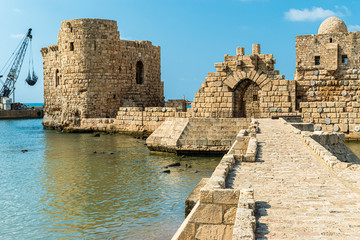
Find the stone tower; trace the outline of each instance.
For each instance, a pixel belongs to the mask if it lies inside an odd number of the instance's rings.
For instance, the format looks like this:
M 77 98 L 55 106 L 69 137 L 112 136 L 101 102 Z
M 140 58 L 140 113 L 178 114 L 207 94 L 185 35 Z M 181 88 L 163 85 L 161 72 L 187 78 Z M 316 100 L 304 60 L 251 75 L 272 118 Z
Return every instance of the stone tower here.
M 315 123 L 319 130 L 350 132 L 354 130 L 357 125 L 360 118 L 358 105 L 359 101 L 358 91 L 359 89 L 359 73 L 360 61 L 359 57 L 360 43 L 360 32 L 348 32 L 346 25 L 342 20 L 336 17 L 332 17 L 325 20 L 320 26 L 317 34 L 296 36 L 296 66 L 295 79 L 297 82 L 297 107 L 302 113 L 304 121 Z
M 121 40 L 116 21 L 99 19 L 77 19 L 63 21 L 58 35 L 58 43 L 42 49 L 44 74 L 44 110 L 45 114 L 43 123 L 45 127 L 62 127 L 79 125 L 81 118 L 115 117 L 120 106 L 156 107 L 164 105 L 163 82 L 161 82 L 160 47 L 154 46 L 148 41 L 131 41 Z

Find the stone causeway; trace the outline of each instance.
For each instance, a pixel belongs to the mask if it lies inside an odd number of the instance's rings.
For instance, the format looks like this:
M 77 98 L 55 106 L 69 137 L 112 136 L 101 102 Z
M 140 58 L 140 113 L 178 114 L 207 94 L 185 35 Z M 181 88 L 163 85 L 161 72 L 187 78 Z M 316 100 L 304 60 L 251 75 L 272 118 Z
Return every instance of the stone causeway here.
M 232 149 L 223 158 L 211 177 L 201 189 L 198 199 L 192 199 L 196 204 L 172 239 L 308 239 L 360 239 L 360 160 L 345 146 L 343 134 L 325 134 L 321 132 L 312 132 L 308 124 L 286 122 L 284 119 L 258 119 L 251 123 L 249 129 L 238 132 L 237 140 L 248 134 L 255 144 L 248 144 L 247 149 L 236 154 L 234 150 L 235 142 Z M 331 152 L 324 147 L 330 144 L 336 146 L 337 151 Z M 308 131 L 300 130 L 302 127 Z

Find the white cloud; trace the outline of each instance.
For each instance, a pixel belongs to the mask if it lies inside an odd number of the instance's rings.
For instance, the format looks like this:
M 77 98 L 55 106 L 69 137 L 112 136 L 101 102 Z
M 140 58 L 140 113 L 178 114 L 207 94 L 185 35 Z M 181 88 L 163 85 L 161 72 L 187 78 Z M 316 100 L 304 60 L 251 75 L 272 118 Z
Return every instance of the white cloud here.
M 360 31 L 360 25 L 349 25 L 348 28 L 349 31 Z
M 342 14 L 340 13 L 336 13 L 333 11 L 328 9 L 324 9 L 320 7 L 314 7 L 310 10 L 306 8 L 306 9 L 301 10 L 297 9 L 291 9 L 287 12 L 285 12 L 285 19 L 289 20 L 290 21 L 313 21 L 320 20 L 333 16 L 339 16 Z
M 132 37 L 128 36 L 122 36 L 121 34 L 120 38 L 121 40 L 125 40 L 129 41 L 134 40 Z
M 13 11 L 17 13 L 21 13 L 22 11 L 22 10 L 18 8 L 14 8 Z
M 336 9 L 340 10 L 344 10 L 345 11 L 345 15 L 350 16 L 351 16 L 351 11 L 345 6 L 335 6 Z M 338 13 L 342 15 L 344 14 Z
M 11 34 L 10 37 L 13 38 L 23 38 L 24 36 L 24 34 Z

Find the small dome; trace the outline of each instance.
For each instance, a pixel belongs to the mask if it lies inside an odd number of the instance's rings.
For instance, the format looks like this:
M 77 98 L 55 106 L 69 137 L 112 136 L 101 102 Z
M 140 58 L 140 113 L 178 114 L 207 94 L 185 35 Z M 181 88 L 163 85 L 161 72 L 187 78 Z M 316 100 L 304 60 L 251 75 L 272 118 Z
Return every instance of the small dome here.
M 346 33 L 348 32 L 347 27 L 344 21 L 336 17 L 331 17 L 329 18 L 328 18 L 322 22 L 318 30 L 318 34 L 339 33 Z

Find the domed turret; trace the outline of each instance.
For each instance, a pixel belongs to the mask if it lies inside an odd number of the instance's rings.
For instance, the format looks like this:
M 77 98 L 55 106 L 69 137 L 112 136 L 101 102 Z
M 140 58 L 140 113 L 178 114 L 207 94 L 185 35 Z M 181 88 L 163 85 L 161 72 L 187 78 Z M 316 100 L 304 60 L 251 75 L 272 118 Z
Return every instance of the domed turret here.
M 348 32 L 347 27 L 344 21 L 336 17 L 330 17 L 323 21 L 318 30 L 318 34 L 340 33 L 346 33 Z

